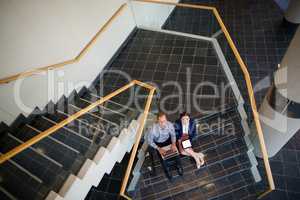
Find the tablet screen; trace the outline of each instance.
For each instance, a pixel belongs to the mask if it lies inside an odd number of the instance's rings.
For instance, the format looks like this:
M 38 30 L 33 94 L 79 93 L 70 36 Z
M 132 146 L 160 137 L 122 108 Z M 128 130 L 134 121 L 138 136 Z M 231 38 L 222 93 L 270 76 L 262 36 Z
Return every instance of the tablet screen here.
M 183 143 L 182 144 L 183 148 L 190 148 L 192 146 L 190 140 L 185 140 L 181 142 Z

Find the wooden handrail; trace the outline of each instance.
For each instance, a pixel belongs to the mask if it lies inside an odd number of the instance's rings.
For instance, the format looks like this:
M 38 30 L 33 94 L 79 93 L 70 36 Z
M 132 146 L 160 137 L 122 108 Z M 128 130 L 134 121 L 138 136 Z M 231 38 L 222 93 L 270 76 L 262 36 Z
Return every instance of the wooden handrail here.
M 35 144 L 45 138 L 74 120 L 85 114 L 91 110 L 109 100 L 115 96 L 123 92 L 131 87 L 135 85 L 140 85 L 141 83 L 140 81 L 134 80 L 129 83 L 113 92 L 106 96 L 100 99 L 72 115 L 48 129 L 35 136 L 29 140 L 18 146 L 8 152 L 4 154 L 0 155 L 0 164 L 1 164 L 16 155 Z M 155 89 L 154 87 L 148 84 L 144 83 L 143 82 L 142 87 L 146 87 L 146 88 L 151 90 L 150 94 L 151 98 L 148 97 L 148 99 L 147 104 L 149 100 L 150 98 L 150 104 L 152 99 L 153 94 L 152 94 Z M 147 111 L 143 119 L 147 117 L 148 111 Z
M 152 100 L 155 90 L 155 88 L 151 89 L 150 88 L 150 93 L 149 93 L 144 111 L 139 127 L 137 133 L 136 139 L 130 158 L 122 184 L 120 192 L 120 195 L 126 198 L 128 198 L 125 193 L 128 182 L 131 172 L 135 157 L 136 157 L 137 151 L 139 146 L 139 142 L 141 139 L 146 121 L 150 108 Z
M 3 78 L 0 79 L 0 85 L 14 81 L 20 78 L 27 77 L 44 72 L 50 70 L 61 68 L 67 65 L 73 64 L 79 62 L 83 57 L 96 42 L 101 34 L 106 30 L 116 17 L 120 15 L 120 14 L 127 4 L 125 3 L 120 6 L 108 20 L 99 30 L 85 46 L 76 57 L 69 60 L 68 60 L 53 64 L 42 67 L 36 68 L 13 75 Z
M 268 158 L 268 154 L 266 149 L 265 142 L 261 125 L 258 112 L 255 98 L 252 84 L 249 72 L 235 45 L 225 25 L 216 8 L 213 8 L 213 12 L 230 46 L 243 72 L 246 83 L 247 88 L 253 115 L 260 143 L 260 147 L 262 152 L 264 163 L 264 164 L 266 171 L 270 190 L 274 190 L 275 186 L 272 174 L 271 169 Z
M 266 196 L 274 190 L 272 189 L 269 188 L 269 189 L 264 192 L 263 193 L 259 195 L 258 199 L 260 199 Z
M 244 77 L 246 82 L 247 89 L 249 97 L 257 132 L 260 143 L 260 147 L 262 152 L 264 164 L 268 180 L 269 188 L 267 191 L 262 194 L 259 198 L 275 189 L 275 186 L 270 166 L 268 158 L 268 154 L 266 148 L 263 134 L 262 129 L 260 122 L 255 98 L 252 84 L 248 70 L 235 45 L 225 25 L 216 8 L 211 6 L 194 5 L 190 4 L 180 3 L 174 3 L 166 1 L 152 0 L 131 0 L 138 2 L 151 3 L 176 6 L 188 8 L 201 9 L 209 10 L 213 12 L 225 36 L 228 43 L 234 54 L 234 55 L 238 62 L 243 72 Z M 122 185 L 122 189 L 120 194 L 125 198 L 130 199 L 129 197 L 124 194 L 126 185 Z M 126 173 L 127 175 L 127 170 Z

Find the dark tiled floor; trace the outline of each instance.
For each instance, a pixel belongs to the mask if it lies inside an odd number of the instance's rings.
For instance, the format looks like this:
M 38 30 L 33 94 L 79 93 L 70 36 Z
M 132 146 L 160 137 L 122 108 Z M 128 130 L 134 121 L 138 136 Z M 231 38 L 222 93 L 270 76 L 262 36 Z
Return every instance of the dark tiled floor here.
M 300 132 L 298 132 L 274 157 L 270 159 L 271 167 L 275 181 L 276 189 L 277 191 L 268 198 L 265 198 L 270 200 L 277 199 L 289 199 L 296 200 L 300 199 Z M 262 160 L 259 160 L 261 169 L 263 165 Z M 263 169 L 259 170 L 263 172 Z
M 283 21 L 283 14 L 275 2 L 271 0 L 264 1 L 254 0 L 194 0 L 182 0 L 181 3 L 190 3 L 195 4 L 208 5 L 216 7 L 221 15 L 224 22 L 249 70 L 255 91 L 256 98 L 259 106 L 264 97 L 266 90 L 269 86 L 272 79 L 272 74 L 279 64 L 294 33 L 296 27 L 287 26 Z M 209 11 L 197 10 L 190 8 L 177 8 L 163 28 L 206 36 L 210 36 L 220 29 L 216 20 Z M 248 97 L 246 87 L 242 77 L 242 73 L 228 45 L 225 41 L 224 35 L 220 35 L 217 40 L 222 44 L 222 49 L 228 62 L 244 98 L 247 103 Z M 250 107 L 246 104 L 246 109 L 251 116 Z
M 202 114 L 207 111 L 214 111 L 222 106 L 221 105 L 234 103 L 232 92 L 230 88 L 225 91 L 225 98 L 206 97 L 210 95 L 214 95 L 216 90 L 221 94 L 223 86 L 228 82 L 212 46 L 210 42 L 185 37 L 156 32 L 142 30 L 138 30 L 120 54 L 112 64 L 109 70 L 120 70 L 129 75 L 132 79 L 136 79 L 150 83 L 158 88 L 157 92 L 160 102 L 160 108 L 169 114 L 171 120 L 175 120 L 179 112 L 186 109 L 194 115 Z M 197 84 L 207 82 L 211 83 L 202 86 L 197 89 Z M 207 96 L 193 100 L 194 97 L 199 94 Z M 115 83 L 124 77 L 113 77 Z M 185 106 L 190 104 L 190 107 Z M 198 106 L 201 110 L 197 109 Z
M 207 10 L 187 8 L 181 7 L 177 7 L 170 16 L 164 25 L 163 28 L 164 29 L 172 30 L 186 33 L 190 33 L 208 37 L 212 37 L 214 33 L 215 33 L 220 30 L 220 27 L 215 17 L 214 16 L 213 12 Z
M 182 0 L 183 3 L 189 3 L 215 6 L 218 10 L 232 37 L 247 65 L 251 75 L 254 85 L 260 81 L 263 78 L 272 74 L 280 62 L 289 43 L 294 33 L 295 28 L 288 27 L 282 22 L 283 18 L 283 14 L 277 5 L 273 0 L 267 0 L 263 1 L 257 0 Z M 201 11 L 197 12 L 192 9 L 186 9 L 178 8 L 170 19 L 171 22 L 182 21 L 186 23 L 176 23 L 177 27 L 171 26 L 166 26 L 165 28 L 196 34 L 201 34 L 208 35 L 213 33 L 220 28 L 213 17 L 207 17 L 210 16 L 207 12 Z M 202 18 L 208 20 L 212 19 L 208 23 L 204 24 Z M 204 34 L 201 27 L 207 30 L 208 33 Z
M 197 3 L 211 5 L 217 7 L 242 57 L 246 63 L 252 79 L 255 90 L 255 96 L 259 106 L 263 98 L 268 87 L 273 74 L 281 60 L 293 36 L 296 27 L 287 26 L 283 21 L 283 14 L 274 1 L 270 0 L 261 1 L 257 0 L 183 0 L 184 3 Z M 299 199 L 299 178 L 300 156 L 299 140 L 300 131 L 289 142 L 275 157 L 271 159 L 271 166 L 274 171 L 275 180 L 278 190 L 269 197 L 269 199 Z M 243 79 L 239 67 L 233 59 L 232 53 L 222 44 L 222 48 L 229 63 L 233 74 L 244 97 L 247 103 L 247 96 Z M 193 19 L 191 26 L 179 27 L 178 30 L 196 34 L 206 34 L 202 31 L 198 30 L 202 20 L 197 21 Z M 175 11 L 174 17 L 178 19 L 184 17 L 187 19 L 196 15 L 192 12 L 189 14 L 184 10 L 185 16 L 180 17 L 179 10 L 177 14 Z M 209 22 L 216 27 L 207 29 L 209 34 L 214 30 L 218 30 L 214 22 Z M 225 44 L 222 34 L 218 39 L 219 42 Z M 264 170 L 261 160 L 259 164 L 262 174 Z M 203 14 L 203 19 L 207 18 L 207 14 Z M 248 106 L 246 106 L 249 114 L 251 114 Z M 181 19 L 181 21 L 189 22 L 190 21 Z M 264 79 L 266 84 L 262 84 Z M 262 86 L 263 89 L 257 89 Z M 169 28 L 174 29 L 171 25 Z M 171 20 L 176 22 L 176 19 Z

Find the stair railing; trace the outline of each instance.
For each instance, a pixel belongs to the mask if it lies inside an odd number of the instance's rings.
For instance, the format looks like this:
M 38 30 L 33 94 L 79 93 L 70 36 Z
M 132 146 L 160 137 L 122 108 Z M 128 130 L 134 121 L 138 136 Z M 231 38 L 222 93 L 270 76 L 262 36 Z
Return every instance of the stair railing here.
M 103 97 L 86 107 L 53 126 L 37 135 L 27 141 L 4 154 L 0 155 L 0 164 L 1 164 L 35 144 L 54 133 L 74 120 L 94 109 L 96 107 L 102 104 L 121 93 L 136 85 L 148 89 L 149 91 L 146 104 L 142 116 L 142 120 L 139 124 L 139 127 L 137 133 L 137 141 L 139 141 L 141 137 L 146 120 L 149 112 L 154 93 L 156 88 L 146 83 L 141 82 L 137 80 L 134 80 L 129 83 L 109 94 Z M 132 165 L 134 161 L 131 161 L 133 156 L 132 155 L 128 166 Z M 138 147 L 135 143 L 134 149 Z M 134 151 L 131 153 L 135 153 Z
M 127 5 L 126 3 L 123 3 L 114 13 L 98 31 L 85 46 L 78 54 L 76 57 L 68 60 L 49 65 L 42 67 L 35 68 L 19 73 L 6 77 L 0 79 L 0 85 L 3 84 L 9 83 L 18 79 L 31 76 L 52 70 L 64 67 L 64 66 L 76 63 L 78 63 L 91 48 L 91 47 L 95 45 L 100 36 L 112 23 L 121 13 Z
M 255 98 L 252 84 L 249 72 L 246 65 L 241 57 L 239 52 L 232 39 L 218 11 L 215 7 L 209 6 L 188 4 L 182 3 L 174 3 L 169 1 L 151 0 L 133 0 L 131 1 L 139 2 L 156 4 L 169 5 L 177 7 L 191 8 L 196 9 L 200 9 L 209 11 L 213 12 L 214 15 L 221 29 L 224 34 L 229 45 L 243 73 L 245 81 L 246 81 L 247 91 L 250 99 L 250 103 L 257 132 L 263 157 L 264 165 L 269 185 L 269 189 L 260 195 L 258 198 L 261 198 L 266 195 L 270 192 L 274 190 L 275 188 L 274 182 L 268 158 L 268 154 L 266 148 L 262 128 L 260 122 Z M 131 171 L 133 162 L 136 155 L 136 152 L 141 136 L 140 134 L 137 138 L 134 148 L 130 158 L 130 162 L 127 168 L 127 170 L 124 178 L 122 184 L 120 195 L 121 196 L 127 199 L 132 199 L 125 194 L 126 188 Z

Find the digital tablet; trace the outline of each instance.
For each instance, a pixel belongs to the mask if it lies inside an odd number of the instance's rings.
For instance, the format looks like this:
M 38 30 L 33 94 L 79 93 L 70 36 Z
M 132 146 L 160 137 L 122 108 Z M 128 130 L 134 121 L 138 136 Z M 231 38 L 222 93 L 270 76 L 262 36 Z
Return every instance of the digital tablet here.
M 182 145 L 184 149 L 192 147 L 191 143 L 189 139 L 182 141 Z

